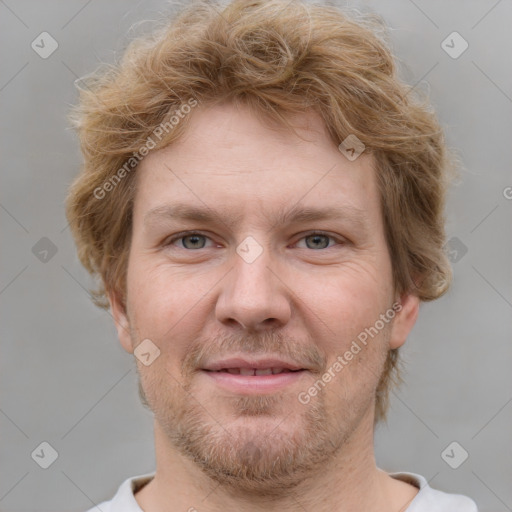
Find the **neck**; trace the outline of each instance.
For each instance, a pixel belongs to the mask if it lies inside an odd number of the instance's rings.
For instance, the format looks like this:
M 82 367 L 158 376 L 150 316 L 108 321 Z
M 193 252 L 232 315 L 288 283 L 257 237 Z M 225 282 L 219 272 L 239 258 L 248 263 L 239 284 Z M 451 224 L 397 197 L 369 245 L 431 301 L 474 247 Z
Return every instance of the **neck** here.
M 223 487 L 213 481 L 192 461 L 178 452 L 155 420 L 155 450 L 158 458 L 155 478 L 136 494 L 136 499 L 143 511 L 152 512 L 182 510 L 208 512 L 239 509 L 249 512 L 267 512 L 269 508 L 286 512 L 302 509 L 323 512 L 335 510 L 339 512 L 354 512 L 362 510 L 369 512 L 400 511 L 404 510 L 418 491 L 415 487 L 394 479 L 376 467 L 373 442 L 373 416 L 369 414 L 368 421 L 363 421 L 349 439 L 337 450 L 333 448 L 333 457 L 308 478 L 297 485 L 292 492 L 283 493 L 283 497 L 245 496 Z

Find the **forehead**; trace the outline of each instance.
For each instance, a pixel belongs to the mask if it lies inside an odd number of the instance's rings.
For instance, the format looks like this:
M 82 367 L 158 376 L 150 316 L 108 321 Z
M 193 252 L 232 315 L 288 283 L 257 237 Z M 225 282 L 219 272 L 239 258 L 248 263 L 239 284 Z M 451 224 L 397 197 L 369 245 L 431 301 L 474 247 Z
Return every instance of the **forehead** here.
M 288 130 L 270 126 L 247 108 L 226 104 L 208 108 L 197 107 L 193 112 L 185 135 L 166 148 L 150 153 L 137 168 L 137 189 L 134 215 L 146 221 L 153 219 L 177 216 L 208 220 L 222 212 L 222 216 L 233 225 L 241 223 L 246 213 L 252 213 L 273 224 L 288 221 L 312 220 L 329 216 L 352 217 L 362 224 L 380 212 L 372 156 L 363 154 L 354 161 L 349 161 L 331 140 L 321 117 L 312 111 L 292 117 L 291 121 L 298 135 Z

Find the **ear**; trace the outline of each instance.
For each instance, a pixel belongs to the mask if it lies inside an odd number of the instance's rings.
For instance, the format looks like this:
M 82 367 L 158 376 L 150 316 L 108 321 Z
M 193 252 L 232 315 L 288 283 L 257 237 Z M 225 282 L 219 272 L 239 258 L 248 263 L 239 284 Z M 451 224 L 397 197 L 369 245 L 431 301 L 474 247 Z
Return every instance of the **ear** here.
M 419 305 L 420 301 L 418 297 L 411 293 L 405 293 L 400 296 L 400 306 L 395 308 L 396 314 L 393 320 L 389 345 L 391 350 L 401 347 L 405 342 L 409 334 L 416 322 L 419 310 Z
M 108 294 L 112 315 L 114 319 L 115 325 L 118 335 L 119 340 L 123 348 L 129 353 L 133 353 L 134 349 L 131 338 L 130 331 L 129 321 L 126 309 L 117 292 L 111 290 Z

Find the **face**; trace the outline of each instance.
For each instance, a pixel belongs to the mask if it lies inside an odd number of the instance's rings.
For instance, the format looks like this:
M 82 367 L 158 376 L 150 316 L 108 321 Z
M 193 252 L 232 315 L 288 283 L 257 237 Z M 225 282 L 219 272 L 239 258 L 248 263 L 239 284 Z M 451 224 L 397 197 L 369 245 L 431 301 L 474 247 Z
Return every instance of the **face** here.
M 330 140 L 320 117 L 312 111 L 293 118 L 294 127 L 305 140 L 290 132 L 271 128 L 246 109 L 227 105 L 195 109 L 187 135 L 167 148 L 149 154 L 137 169 L 137 185 L 127 279 L 127 307 L 125 312 L 114 294 L 109 295 L 122 346 L 131 353 L 145 339 L 161 352 L 148 366 L 137 360 L 141 384 L 159 427 L 176 452 L 194 461 L 209 477 L 239 490 L 276 492 L 295 485 L 344 450 L 355 434 L 363 428 L 372 431 L 375 390 L 389 349 L 401 346 L 415 321 L 419 302 L 412 295 L 395 296 L 373 162 L 367 153 L 350 162 Z

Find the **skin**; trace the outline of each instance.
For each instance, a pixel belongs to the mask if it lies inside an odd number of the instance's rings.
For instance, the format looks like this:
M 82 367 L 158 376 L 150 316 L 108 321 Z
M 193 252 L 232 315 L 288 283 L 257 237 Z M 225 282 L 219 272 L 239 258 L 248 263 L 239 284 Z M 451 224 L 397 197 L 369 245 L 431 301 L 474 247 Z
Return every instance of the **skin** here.
M 135 495 L 140 507 L 147 512 L 177 510 L 223 511 L 316 510 L 397 512 L 406 508 L 419 489 L 395 479 L 376 467 L 373 444 L 374 394 L 388 350 L 403 345 L 418 316 L 419 300 L 414 294 L 394 294 L 390 259 L 385 238 L 373 159 L 367 152 L 350 162 L 331 140 L 320 117 L 311 111 L 293 117 L 293 124 L 302 139 L 288 130 L 272 128 L 246 108 L 225 104 L 194 109 L 186 135 L 166 148 L 150 153 L 138 167 L 132 238 L 128 267 L 126 311 L 115 292 L 109 294 L 120 342 L 129 354 L 144 339 L 150 339 L 161 353 L 148 367 L 137 361 L 141 384 L 155 418 L 156 477 Z M 310 370 L 294 383 L 277 392 L 246 396 L 219 388 L 197 365 L 227 356 L 266 353 L 284 356 Z M 366 328 L 373 325 L 398 300 L 403 308 L 307 405 L 298 401 L 298 393 L 308 390 Z M 296 206 L 312 208 L 343 205 L 362 211 L 364 221 L 358 225 L 351 214 L 344 218 L 286 224 L 277 223 L 276 212 Z M 152 208 L 179 202 L 211 209 L 218 217 L 214 223 L 145 217 Z M 263 250 L 251 264 L 239 256 L 235 248 L 251 235 Z M 194 231 L 198 237 L 169 239 L 184 231 Z M 322 230 L 327 236 L 309 236 L 312 230 Z M 238 216 L 238 224 L 228 223 Z

